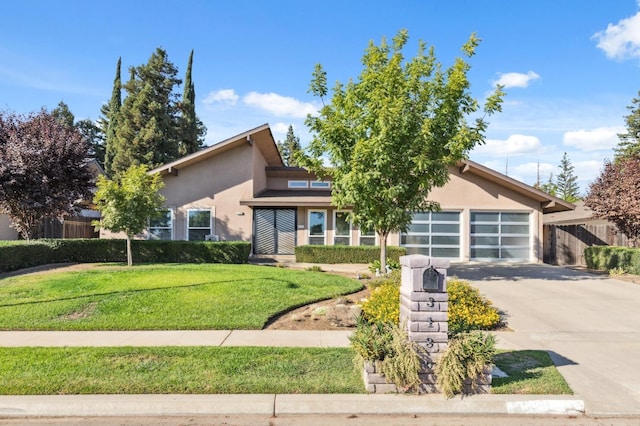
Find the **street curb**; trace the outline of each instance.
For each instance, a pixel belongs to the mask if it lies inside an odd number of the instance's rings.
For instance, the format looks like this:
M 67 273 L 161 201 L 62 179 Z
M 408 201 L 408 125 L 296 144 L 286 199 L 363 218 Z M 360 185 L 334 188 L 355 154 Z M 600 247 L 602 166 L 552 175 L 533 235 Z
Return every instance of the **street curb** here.
M 269 415 L 267 416 L 342 414 L 364 415 L 369 414 L 403 415 L 420 414 L 561 415 L 582 415 L 585 411 L 584 400 L 566 395 L 546 395 L 542 396 L 526 395 L 478 395 L 448 399 L 442 395 L 362 394 L 325 394 L 319 395 L 281 394 L 203 395 L 181 395 L 90 395 L 0 396 L 0 418 L 110 416 L 167 416 L 190 415 Z

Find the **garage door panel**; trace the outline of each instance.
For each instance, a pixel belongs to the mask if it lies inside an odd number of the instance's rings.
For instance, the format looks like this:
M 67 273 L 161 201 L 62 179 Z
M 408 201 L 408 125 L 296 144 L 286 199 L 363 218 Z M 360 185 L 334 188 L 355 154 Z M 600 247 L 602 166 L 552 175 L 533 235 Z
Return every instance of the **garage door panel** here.
M 529 224 L 530 214 L 521 212 L 471 212 L 470 235 L 470 259 L 475 260 L 510 260 L 529 261 L 531 252 L 530 241 L 530 228 Z
M 448 212 L 417 212 L 413 214 L 411 223 L 408 228 L 406 233 L 401 233 L 401 245 L 405 247 L 408 254 L 421 254 L 432 257 L 437 257 L 453 259 L 460 259 L 460 212 Z

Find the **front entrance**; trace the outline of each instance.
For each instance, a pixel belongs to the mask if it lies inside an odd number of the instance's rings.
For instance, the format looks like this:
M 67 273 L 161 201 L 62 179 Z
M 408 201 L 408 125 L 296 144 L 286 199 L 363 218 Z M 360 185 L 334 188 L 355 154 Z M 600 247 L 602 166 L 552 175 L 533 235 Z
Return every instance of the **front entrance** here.
M 296 209 L 254 209 L 254 254 L 266 254 L 289 255 L 295 254 L 296 234 Z

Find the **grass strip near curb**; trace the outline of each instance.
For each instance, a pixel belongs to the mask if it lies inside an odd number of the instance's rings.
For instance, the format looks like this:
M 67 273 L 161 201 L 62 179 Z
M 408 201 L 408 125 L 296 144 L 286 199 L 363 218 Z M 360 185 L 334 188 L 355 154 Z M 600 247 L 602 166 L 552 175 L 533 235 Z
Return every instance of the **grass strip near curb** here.
M 169 330 L 192 329 L 260 329 L 275 315 L 309 303 L 355 292 L 362 288 L 362 284 L 356 280 L 337 275 L 252 265 L 191 264 L 164 264 L 124 266 L 108 265 L 90 265 L 87 270 L 79 271 L 36 273 L 0 279 L 0 330 Z
M 574 394 L 569 386 L 557 369 L 546 351 L 534 350 L 519 350 L 517 351 L 501 351 L 494 357 L 494 364 L 509 376 L 505 378 L 492 378 L 492 393 L 497 394 Z
M 291 393 L 312 394 L 321 393 L 364 393 L 361 373 L 354 368 L 352 351 L 347 348 L 288 348 L 232 347 L 100 348 L 0 348 L 0 395 L 112 394 L 232 394 Z

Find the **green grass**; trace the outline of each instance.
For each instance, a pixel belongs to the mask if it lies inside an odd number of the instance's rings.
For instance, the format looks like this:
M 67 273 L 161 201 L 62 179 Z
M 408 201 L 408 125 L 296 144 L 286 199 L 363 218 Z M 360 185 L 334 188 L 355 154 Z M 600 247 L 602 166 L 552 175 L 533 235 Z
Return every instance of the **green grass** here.
M 124 266 L 110 264 L 90 266 L 86 271 L 51 272 L 44 274 L 32 274 L 0 279 L 0 330 L 126 330 L 181 329 L 261 329 L 273 315 L 313 302 L 357 291 L 363 287 L 358 281 L 342 276 L 252 265 L 177 264 Z
M 494 378 L 492 382 L 492 393 L 497 394 L 569 394 L 573 393 L 568 385 L 553 363 L 547 352 L 536 350 L 523 350 L 519 351 L 502 351 L 495 356 L 494 363 L 510 377 L 504 378 Z
M 0 348 L 0 395 L 112 394 L 184 394 L 337 393 L 364 393 L 361 373 L 354 368 L 353 353 L 350 349 L 226 347 L 192 347 L 126 348 Z

